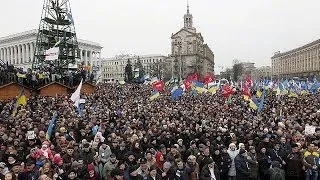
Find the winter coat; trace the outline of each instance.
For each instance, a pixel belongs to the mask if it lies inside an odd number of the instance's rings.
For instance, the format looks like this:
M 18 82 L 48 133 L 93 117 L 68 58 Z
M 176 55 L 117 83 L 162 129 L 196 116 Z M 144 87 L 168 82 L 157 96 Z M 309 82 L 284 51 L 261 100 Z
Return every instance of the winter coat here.
M 166 174 L 167 175 L 163 177 L 162 175 L 163 171 L 163 170 L 158 168 L 157 170 L 157 174 L 159 174 L 162 178 L 162 180 L 175 180 L 176 176 L 175 172 L 172 168 L 170 169 L 169 170 Z
M 258 159 L 259 173 L 260 177 L 261 175 L 262 177 L 269 168 L 271 163 L 271 161 L 270 157 L 265 154 L 260 154 L 262 153 L 258 154 Z
M 258 155 L 248 152 L 248 156 L 247 159 L 249 170 L 249 175 L 250 173 L 249 177 L 253 179 L 257 179 L 258 175 L 259 165 L 258 167 L 257 156 Z
M 236 171 L 235 162 L 234 160 L 237 155 L 238 155 L 239 151 L 237 150 L 233 151 L 229 150 L 227 151 L 231 159 L 231 165 L 228 172 L 228 176 L 236 176 Z
M 185 167 L 188 177 L 189 180 L 197 180 L 199 175 L 199 171 L 200 171 L 198 163 L 197 162 L 195 166 L 193 165 L 188 164 L 190 163 L 186 163 L 186 169 Z
M 115 169 L 117 167 L 118 161 L 117 161 L 114 163 L 112 163 L 109 159 L 105 164 L 103 170 L 103 178 L 106 180 L 107 180 L 110 175 L 111 175 L 111 171 Z
M 179 169 L 175 170 L 175 177 L 176 175 L 175 179 L 178 180 L 188 180 L 188 174 L 186 170 L 186 168 L 182 169 Z
M 33 170 L 35 171 L 27 172 L 23 172 L 19 174 L 18 179 L 19 180 L 37 180 L 40 175 L 38 170 Z
M 270 168 L 265 172 L 263 180 L 285 180 L 286 175 L 283 169 L 277 168 L 279 167 L 273 167 L 275 168 Z
M 232 161 L 228 153 L 222 153 L 221 156 L 221 166 L 220 171 L 222 174 L 226 174 L 228 173 L 231 166 L 231 163 Z
M 248 180 L 249 178 L 250 173 L 249 172 L 248 166 L 246 160 L 246 158 L 242 155 L 238 154 L 235 159 L 234 162 L 235 160 L 236 174 L 236 179 L 239 180 Z
M 286 166 L 287 176 L 294 177 L 301 177 L 303 174 L 302 169 L 303 165 L 302 158 L 303 158 L 301 153 L 299 152 L 295 152 L 297 153 L 290 153 L 287 157 Z
M 269 156 L 270 156 L 272 161 L 278 161 L 281 165 L 282 163 L 283 160 L 284 162 L 285 156 L 286 156 L 284 151 L 280 149 L 281 150 L 276 151 L 274 148 L 273 150 L 269 152 Z
M 87 152 L 83 151 L 79 154 L 79 156 L 78 160 L 79 158 L 83 159 L 84 164 L 87 165 L 94 162 L 94 160 L 95 152 L 91 151 Z
M 200 180 L 211 180 L 211 175 L 208 165 L 205 165 L 203 169 L 201 171 L 200 176 Z M 216 180 L 220 180 L 220 174 L 218 169 L 215 165 L 214 172 L 214 173 Z
M 206 156 L 202 154 L 202 155 L 199 156 L 197 160 L 198 165 L 199 163 L 199 168 L 201 169 L 205 166 L 207 161 L 210 159 L 211 159 L 213 158 L 209 155 L 210 156 Z
M 100 146 L 99 151 L 99 157 L 100 161 L 104 164 L 108 161 L 109 158 L 112 153 L 110 147 L 108 146 L 104 149 L 103 150 L 102 146 Z

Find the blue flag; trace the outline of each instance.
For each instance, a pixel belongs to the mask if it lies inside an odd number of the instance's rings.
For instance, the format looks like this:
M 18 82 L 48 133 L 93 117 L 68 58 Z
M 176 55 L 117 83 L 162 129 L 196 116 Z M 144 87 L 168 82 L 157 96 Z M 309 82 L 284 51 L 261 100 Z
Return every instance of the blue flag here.
M 49 140 L 50 139 L 52 134 L 55 121 L 57 116 L 55 112 L 51 120 L 50 121 L 47 131 L 46 135 L 46 139 Z

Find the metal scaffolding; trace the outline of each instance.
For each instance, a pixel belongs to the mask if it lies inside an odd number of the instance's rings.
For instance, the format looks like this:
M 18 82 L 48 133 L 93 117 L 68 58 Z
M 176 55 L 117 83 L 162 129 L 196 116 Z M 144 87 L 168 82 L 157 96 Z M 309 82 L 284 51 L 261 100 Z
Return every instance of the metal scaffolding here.
M 67 69 L 71 64 L 75 64 L 77 59 L 79 59 L 80 55 L 80 51 L 79 51 L 74 22 L 71 11 L 69 0 L 44 0 L 44 3 L 40 22 L 34 54 L 34 57 L 32 67 L 33 69 L 46 68 L 53 68 L 57 71 L 61 71 Z M 46 51 L 53 48 L 59 48 L 59 54 L 57 59 L 50 60 L 46 60 Z

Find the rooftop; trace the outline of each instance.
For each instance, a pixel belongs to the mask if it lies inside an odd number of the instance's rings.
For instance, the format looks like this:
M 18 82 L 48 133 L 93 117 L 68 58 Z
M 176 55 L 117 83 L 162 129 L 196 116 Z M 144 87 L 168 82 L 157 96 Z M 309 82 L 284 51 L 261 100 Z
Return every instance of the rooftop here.
M 312 42 L 309 43 L 297 48 L 284 52 L 281 53 L 280 51 L 276 52 L 271 58 L 275 58 L 290 54 L 304 49 L 320 43 L 320 39 L 319 39 L 317 40 L 316 40 Z
M 0 42 L 3 41 L 14 38 L 17 38 L 27 36 L 35 36 L 36 38 L 38 31 L 37 29 L 31 29 L 33 30 L 26 31 L 19 33 L 14 34 L 2 37 L 0 37 Z M 78 41 L 78 43 L 86 44 L 94 46 L 103 47 L 98 43 L 86 40 L 81 39 L 77 39 Z

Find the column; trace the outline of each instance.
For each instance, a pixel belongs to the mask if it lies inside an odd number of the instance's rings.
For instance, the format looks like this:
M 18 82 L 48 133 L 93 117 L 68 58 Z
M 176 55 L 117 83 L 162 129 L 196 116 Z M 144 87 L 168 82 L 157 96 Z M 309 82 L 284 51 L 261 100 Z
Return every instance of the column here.
M 3 53 L 4 55 L 4 48 L 0 48 L 0 59 L 3 60 L 4 60 L 3 55 L 4 57 Z
M 24 44 L 22 44 L 22 63 L 26 63 L 26 45 Z
M 26 57 L 25 62 L 28 63 L 29 63 L 30 51 L 29 47 L 30 49 L 30 45 L 28 42 L 26 45 L 26 55 L 25 59 Z
M 17 46 L 13 46 L 13 64 L 16 64 L 17 60 Z
M 31 62 L 33 62 L 34 56 L 34 43 L 32 43 L 34 42 L 30 43 L 30 52 Z
M 98 64 L 99 68 L 101 68 L 101 51 L 99 51 L 99 55 Z
M 97 66 L 97 52 L 95 52 L 94 55 L 94 65 Z
M 6 48 L 2 48 L 1 55 L 1 59 L 4 60 L 8 61 L 7 54 L 7 48 L 5 47 Z
M 8 47 L 6 49 L 6 54 L 5 58 L 7 59 L 8 64 L 11 64 L 11 60 L 10 49 L 12 48 Z
M 94 58 L 94 51 L 91 51 L 90 54 L 90 64 L 92 68 L 94 64 L 93 56 Z
M 91 67 L 91 53 L 93 52 L 89 51 L 87 53 L 87 63 L 89 66 L 89 63 Z
M 3 62 L 7 61 L 6 54 L 6 48 L 1 48 L 0 51 L 0 58 Z
M 84 55 L 85 53 L 83 49 L 81 51 L 81 62 L 84 62 Z
M 8 48 L 3 48 L 2 51 L 2 60 L 5 62 L 9 62 L 8 56 L 9 52 L 8 53 Z
M 22 46 L 20 45 L 18 45 L 18 62 L 17 60 L 18 64 L 21 64 L 22 52 Z
M 88 65 L 87 62 L 87 51 L 85 49 L 84 54 L 84 65 Z
M 14 60 L 13 53 L 13 47 L 10 47 L 10 57 L 11 55 L 10 61 L 11 63 L 9 64 L 14 64 L 13 58 Z

